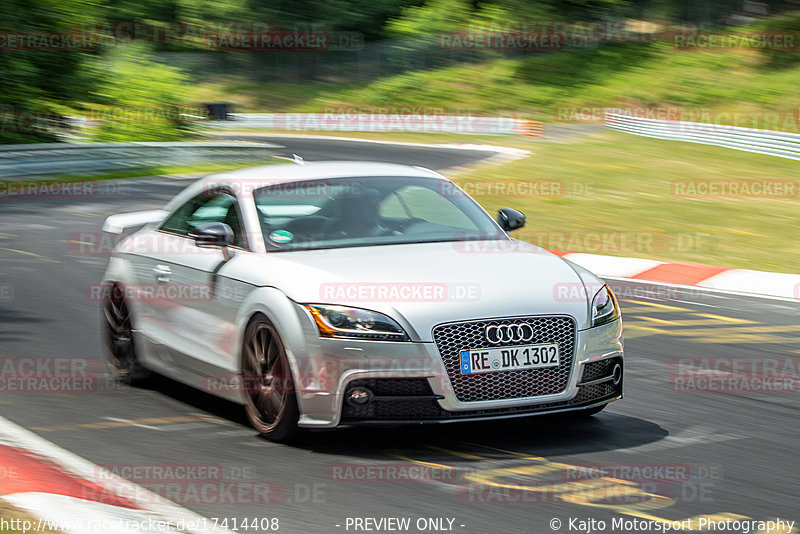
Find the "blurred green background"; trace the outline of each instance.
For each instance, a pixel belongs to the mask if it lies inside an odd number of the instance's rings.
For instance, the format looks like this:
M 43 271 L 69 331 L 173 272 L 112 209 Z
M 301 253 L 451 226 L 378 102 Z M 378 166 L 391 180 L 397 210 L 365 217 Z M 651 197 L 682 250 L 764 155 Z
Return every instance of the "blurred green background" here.
M 63 0 L 0 0 L 0 143 L 56 141 L 54 128 L 25 126 L 26 112 L 38 117 L 76 116 L 100 119 L 91 140 L 174 140 L 193 135 L 192 117 L 170 111 L 206 102 L 233 102 L 237 111 L 324 111 L 364 108 L 437 108 L 451 113 L 498 114 L 552 121 L 566 108 L 617 106 L 621 98 L 642 106 L 677 106 L 729 112 L 784 111 L 797 108 L 800 96 L 800 51 L 747 48 L 715 49 L 679 49 L 671 39 L 671 32 L 692 29 L 738 33 L 800 30 L 800 0 L 772 0 L 763 4 L 733 0 L 231 0 Z M 443 46 L 440 36 L 447 33 L 537 31 L 546 33 L 558 23 L 587 28 L 593 21 L 652 30 L 635 39 L 584 40 L 576 46 L 546 50 L 467 49 Z M 264 30 L 327 32 L 336 44 L 321 50 L 293 49 L 273 50 L 214 46 L 220 39 Z M 78 35 L 91 45 L 69 50 L 50 46 L 13 46 L 21 34 L 23 41 L 31 36 Z M 166 109 L 160 118 L 115 117 L 108 109 Z
M 596 111 L 610 105 L 678 112 L 677 119 L 734 123 L 738 115 L 754 122 L 736 125 L 800 132 L 800 50 L 796 44 L 778 49 L 743 46 L 716 48 L 676 48 L 674 34 L 698 32 L 743 35 L 779 33 L 795 35 L 800 28 L 800 0 L 774 0 L 758 3 L 735 0 L 317 0 L 0 0 L 0 144 L 63 141 L 169 141 L 195 138 L 206 112 L 199 104 L 228 101 L 239 112 L 376 112 L 499 115 L 545 121 L 545 138 L 405 133 L 343 135 L 408 141 L 486 143 L 525 149 L 531 156 L 510 163 L 480 167 L 453 177 L 461 183 L 510 183 L 535 180 L 560 180 L 579 193 L 552 198 L 475 197 L 490 211 L 509 205 L 526 210 L 531 224 L 520 237 L 539 244 L 566 243 L 577 251 L 793 272 L 800 246 L 794 236 L 799 198 L 676 198 L 669 189 L 675 180 L 716 179 L 797 180 L 797 161 L 708 146 L 643 138 L 602 129 Z M 539 50 L 479 49 L 444 47 L 441 35 L 547 33 L 560 24 L 575 33 L 594 24 L 624 32 L 595 39 L 578 37 L 570 46 Z M 215 43 L 261 32 L 324 32 L 337 44 L 323 49 L 266 49 L 218 47 Z M 594 250 L 579 237 L 626 230 L 656 237 L 657 244 L 649 248 Z M 59 116 L 89 117 L 88 135 L 71 136 L 56 124 Z M 69 35 L 89 40 L 86 47 L 60 49 L 36 38 Z

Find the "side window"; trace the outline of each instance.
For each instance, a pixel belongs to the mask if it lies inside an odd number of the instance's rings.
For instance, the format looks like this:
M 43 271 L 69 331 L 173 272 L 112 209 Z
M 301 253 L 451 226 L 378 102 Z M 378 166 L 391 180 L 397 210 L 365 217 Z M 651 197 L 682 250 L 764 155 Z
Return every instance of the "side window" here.
M 160 230 L 185 236 L 189 236 L 201 225 L 214 222 L 221 222 L 229 225 L 235 234 L 235 246 L 242 248 L 247 248 L 243 228 L 236 198 L 228 194 L 201 194 L 179 208 L 162 223 Z

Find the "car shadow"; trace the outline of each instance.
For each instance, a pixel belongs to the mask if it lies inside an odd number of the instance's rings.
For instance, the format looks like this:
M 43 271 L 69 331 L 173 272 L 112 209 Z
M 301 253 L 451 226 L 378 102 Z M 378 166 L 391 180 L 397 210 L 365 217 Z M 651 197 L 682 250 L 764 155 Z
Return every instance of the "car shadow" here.
M 8 308 L 0 307 L 0 343 L 18 342 L 27 340 L 26 334 L 34 331 L 34 325 L 52 322 L 51 320 L 31 315 L 24 312 L 15 311 Z
M 250 428 L 242 406 L 235 403 L 202 391 L 154 372 L 151 378 L 144 387 L 169 397 L 215 416 Z M 257 432 L 253 430 L 254 437 L 258 436 Z
M 388 450 L 414 450 L 416 459 L 435 461 L 442 458 L 439 450 L 452 450 L 455 445 L 460 450 L 482 450 L 481 455 L 491 451 L 537 456 L 558 456 L 633 448 L 663 439 L 669 435 L 668 431 L 653 422 L 607 411 L 593 417 L 577 417 L 566 414 L 537 416 L 491 421 L 388 427 L 365 427 L 343 428 L 326 431 L 305 431 L 293 442 L 294 446 L 318 453 L 372 459 L 378 458 L 375 451 Z
M 566 415 L 548 415 L 489 421 L 410 425 L 388 425 L 340 428 L 321 430 L 303 430 L 287 446 L 327 455 L 366 459 L 387 459 L 387 451 L 414 450 L 416 457 L 433 461 L 441 455 L 436 449 L 479 447 L 539 456 L 558 456 L 632 448 L 662 440 L 670 434 L 666 429 L 648 420 L 615 413 L 612 405 L 603 412 L 592 417 L 577 417 Z M 241 425 L 245 429 L 252 430 L 254 442 L 270 443 L 249 426 L 241 406 L 214 396 L 160 375 L 154 375 L 149 388 L 205 412 Z

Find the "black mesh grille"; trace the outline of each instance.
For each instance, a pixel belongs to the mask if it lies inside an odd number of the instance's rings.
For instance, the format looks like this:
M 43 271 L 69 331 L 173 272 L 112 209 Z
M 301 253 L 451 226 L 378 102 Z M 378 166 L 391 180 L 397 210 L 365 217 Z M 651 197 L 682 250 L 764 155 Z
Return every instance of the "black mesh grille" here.
M 402 420 L 415 420 L 436 418 L 436 414 L 441 410 L 436 400 L 432 398 L 434 394 L 427 379 L 420 378 L 396 379 L 377 378 L 355 380 L 348 383 L 347 390 L 356 387 L 363 387 L 369 389 L 375 396 L 372 402 L 364 406 L 355 406 L 345 402 L 343 407 L 342 418 L 344 422 L 362 420 L 377 420 L 381 421 Z
M 597 402 L 610 399 L 621 394 L 621 386 L 615 386 L 610 382 L 578 388 L 578 392 L 574 398 L 570 400 L 531 406 L 508 407 L 454 412 L 443 410 L 436 400 L 426 399 L 394 401 L 388 400 L 384 401 L 376 400 L 366 407 L 353 407 L 346 404 L 343 411 L 342 422 L 354 424 L 369 422 L 384 422 L 401 421 L 405 422 L 454 420 L 486 416 L 487 417 L 507 415 L 523 415 L 562 408 L 578 408 L 582 405 L 591 405 Z
M 589 382 L 595 380 L 612 376 L 614 364 L 621 363 L 621 358 L 611 358 L 595 362 L 591 362 L 583 365 L 583 373 L 581 378 L 581 382 Z
M 427 399 L 411 400 L 375 400 L 367 406 L 352 406 L 345 403 L 342 415 L 343 422 L 370 421 L 402 421 L 433 420 L 437 419 L 442 411 L 436 400 Z
M 440 325 L 434 328 L 433 337 L 444 363 L 456 397 L 461 402 L 472 402 L 531 397 L 561 393 L 566 389 L 573 363 L 576 326 L 572 318 L 563 316 L 536 316 L 508 319 L 484 320 Z M 485 338 L 485 328 L 491 325 L 523 323 L 531 323 L 535 332 L 534 340 L 524 342 L 505 343 L 501 346 L 513 346 L 543 343 L 555 343 L 559 345 L 560 365 L 556 367 L 462 375 L 460 371 L 460 351 L 468 349 L 495 348 L 501 345 L 491 345 Z
M 576 404 L 606 397 L 616 393 L 617 392 L 617 388 L 612 381 L 602 383 L 588 386 L 579 387 L 577 396 L 571 401 Z

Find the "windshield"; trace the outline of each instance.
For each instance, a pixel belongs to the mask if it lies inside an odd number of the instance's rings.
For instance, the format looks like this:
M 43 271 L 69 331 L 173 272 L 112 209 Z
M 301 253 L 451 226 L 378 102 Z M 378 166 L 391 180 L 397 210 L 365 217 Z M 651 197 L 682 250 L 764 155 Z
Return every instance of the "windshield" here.
M 419 177 L 350 177 L 278 184 L 255 190 L 254 197 L 268 251 L 300 250 L 378 245 L 489 239 L 507 239 L 507 237 L 476 202 L 450 182 L 442 179 Z

